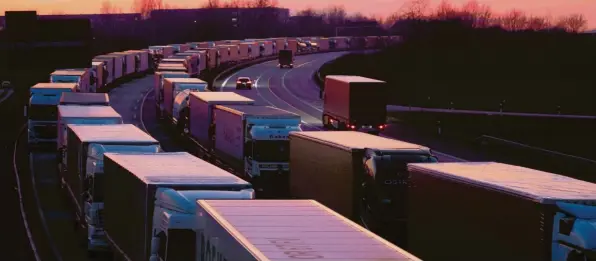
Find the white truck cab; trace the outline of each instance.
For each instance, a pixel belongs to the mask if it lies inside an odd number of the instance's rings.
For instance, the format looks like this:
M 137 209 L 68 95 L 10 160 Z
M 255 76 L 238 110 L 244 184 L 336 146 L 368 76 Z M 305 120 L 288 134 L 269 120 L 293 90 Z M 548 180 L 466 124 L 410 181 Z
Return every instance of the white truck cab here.
M 201 92 L 208 91 L 208 83 L 200 79 L 194 78 L 165 78 L 163 88 L 163 96 L 162 109 L 166 115 L 166 116 L 170 118 L 173 124 L 176 124 L 179 117 L 179 112 L 188 107 L 188 102 L 190 91 L 197 91 Z
M 62 93 L 69 92 L 75 92 L 77 87 L 76 83 L 38 83 L 30 88 L 30 98 L 28 107 L 25 114 L 28 118 L 28 141 L 29 145 L 32 145 L 44 142 L 56 142 L 57 136 L 56 129 L 56 125 L 58 118 L 58 107 Z
M 79 69 L 67 69 L 57 70 L 50 74 L 50 82 L 55 83 L 77 83 L 77 91 L 82 92 L 90 92 L 90 73 L 88 68 L 83 68 Z
M 92 65 L 90 74 L 90 92 L 94 93 L 98 91 L 99 90 L 103 89 L 107 83 L 107 78 L 108 74 L 107 63 L 104 61 L 92 61 Z
M 70 191 L 74 191 L 82 197 L 72 199 L 76 206 L 79 225 L 86 227 L 87 251 L 92 252 L 106 250 L 108 246 L 104 236 L 103 227 L 104 190 L 109 188 L 105 181 L 103 166 L 104 154 L 109 152 L 118 153 L 159 153 L 161 149 L 158 141 L 137 127 L 131 124 L 97 125 L 86 125 L 68 124 L 68 134 L 71 141 L 68 145 L 67 153 L 74 153 L 68 157 L 74 162 L 69 162 L 72 173 L 67 174 L 67 183 Z
M 163 101 L 163 86 L 165 78 L 190 78 L 189 74 L 185 72 L 171 71 L 159 71 L 155 73 L 155 81 L 154 88 L 155 96 L 156 112 L 159 118 L 163 117 L 162 116 L 162 109 L 161 109 Z

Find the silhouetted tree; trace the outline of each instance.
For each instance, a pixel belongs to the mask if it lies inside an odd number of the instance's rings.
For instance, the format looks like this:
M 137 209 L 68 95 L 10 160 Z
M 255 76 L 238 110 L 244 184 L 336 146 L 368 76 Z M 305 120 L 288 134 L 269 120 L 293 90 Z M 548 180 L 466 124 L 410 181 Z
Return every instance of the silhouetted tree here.
M 220 2 L 219 0 L 207 0 L 207 2 L 201 7 L 204 8 L 219 8 L 221 7 Z
M 141 14 L 144 19 L 148 18 L 151 12 L 151 11 L 165 9 L 165 4 L 164 6 L 163 0 L 135 0 L 132 5 L 132 11 Z
M 380 25 L 386 29 L 388 29 L 392 27 L 401 17 L 400 17 L 399 13 L 396 12 L 384 18 L 382 22 L 379 23 Z
M 325 20 L 325 22 L 331 25 L 340 25 L 344 23 L 346 19 L 347 15 L 345 8 L 343 6 L 335 5 L 336 6 L 331 6 L 324 10 L 323 12 L 323 16 Z
M 533 16 L 527 18 L 526 28 L 530 30 L 536 30 L 534 31 L 543 30 L 552 27 L 549 17 L 545 17 Z
M 447 1 L 446 0 L 442 0 L 437 7 L 434 13 L 434 18 L 442 20 L 448 20 L 457 18 L 459 15 L 459 11 Z
M 429 1 L 427 0 L 412 0 L 410 1 L 405 3 L 400 9 L 400 15 L 405 19 L 420 19 L 424 18 L 428 10 L 429 6 Z
M 121 13 L 122 11 L 121 9 L 114 5 L 111 1 L 107 0 L 104 0 L 101 5 L 100 10 L 100 14 L 110 14 Z
M 514 31 L 526 29 L 527 28 L 528 20 L 524 13 L 518 10 L 512 10 L 512 11 L 505 15 L 500 18 L 501 26 L 506 29 Z
M 564 29 L 570 32 L 579 32 L 585 29 L 586 25 L 587 25 L 587 21 L 583 15 L 581 14 L 574 14 L 566 16 L 560 17 L 557 23 L 557 27 L 563 28 Z

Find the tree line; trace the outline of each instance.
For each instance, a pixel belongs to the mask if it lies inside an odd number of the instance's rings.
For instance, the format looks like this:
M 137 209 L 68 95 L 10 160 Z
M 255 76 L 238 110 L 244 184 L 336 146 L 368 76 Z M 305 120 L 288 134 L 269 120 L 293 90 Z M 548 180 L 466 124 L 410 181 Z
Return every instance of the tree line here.
M 297 11 L 295 15 L 317 18 L 321 18 L 326 24 L 339 26 L 349 21 L 376 21 L 388 30 L 398 21 L 403 20 L 445 20 L 458 19 L 467 21 L 470 26 L 483 28 L 497 26 L 509 30 L 542 30 L 552 28 L 559 28 L 573 32 L 577 32 L 586 29 L 587 19 L 581 14 L 569 14 L 558 17 L 546 16 L 539 16 L 528 14 L 516 9 L 500 14 L 492 11 L 490 7 L 473 0 L 458 6 L 453 5 L 446 0 L 441 1 L 434 9 L 430 4 L 430 0 L 410 0 L 401 6 L 394 12 L 388 16 L 368 15 L 357 12 L 349 14 L 342 5 L 331 5 L 327 8 L 317 9 L 309 7 Z M 279 7 L 278 0 L 209 0 L 196 7 L 203 8 L 256 8 Z M 140 13 L 146 18 L 152 10 L 173 9 L 178 7 L 170 5 L 163 0 L 135 0 L 131 7 L 131 12 Z M 123 13 L 122 9 L 114 4 L 109 0 L 104 0 L 100 8 L 100 14 Z

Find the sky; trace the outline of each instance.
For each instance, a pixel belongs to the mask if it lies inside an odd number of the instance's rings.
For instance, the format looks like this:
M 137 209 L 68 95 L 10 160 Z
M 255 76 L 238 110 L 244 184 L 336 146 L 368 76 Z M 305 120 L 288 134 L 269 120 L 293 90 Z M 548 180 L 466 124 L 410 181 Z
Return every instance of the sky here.
M 479 3 L 488 5 L 496 12 L 504 12 L 513 9 L 517 9 L 533 15 L 548 15 L 557 16 L 575 13 L 582 13 L 588 20 L 590 28 L 596 28 L 596 0 L 477 0 Z M 407 0 L 302 0 L 278 0 L 280 5 L 289 8 L 293 11 L 303 9 L 307 7 L 320 8 L 324 8 L 330 5 L 336 5 L 340 4 L 344 6 L 348 12 L 360 12 L 367 15 L 374 15 L 385 16 L 394 12 Z M 0 0 L 0 11 L 13 10 L 35 9 L 40 13 L 44 14 L 59 13 L 98 13 L 102 0 Z M 163 0 L 165 2 L 180 8 L 195 8 L 201 5 L 203 0 Z M 130 7 L 133 0 L 110 0 L 120 7 L 126 12 L 130 11 Z M 448 0 L 454 5 L 461 5 L 469 0 Z M 438 4 L 441 0 L 430 0 L 433 6 Z

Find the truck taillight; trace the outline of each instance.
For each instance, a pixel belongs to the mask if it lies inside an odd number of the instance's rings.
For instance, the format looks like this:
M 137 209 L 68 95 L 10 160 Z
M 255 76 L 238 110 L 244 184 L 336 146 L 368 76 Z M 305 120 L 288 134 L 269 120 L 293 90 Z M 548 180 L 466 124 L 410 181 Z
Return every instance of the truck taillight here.
M 385 128 L 387 126 L 384 124 L 380 125 L 379 124 L 379 129 L 381 129 L 381 130 Z
M 241 84 L 241 81 L 238 81 L 235 83 L 240 84 Z
M 354 125 L 349 125 L 349 128 L 354 129 L 357 127 Z

